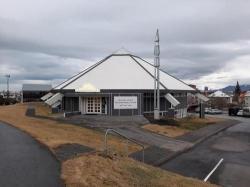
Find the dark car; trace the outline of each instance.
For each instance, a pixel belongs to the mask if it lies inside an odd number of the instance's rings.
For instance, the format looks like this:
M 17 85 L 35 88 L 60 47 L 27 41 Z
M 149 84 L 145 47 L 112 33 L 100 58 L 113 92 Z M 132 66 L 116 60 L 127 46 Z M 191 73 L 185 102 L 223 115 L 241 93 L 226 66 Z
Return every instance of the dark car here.
M 240 112 L 238 111 L 242 109 L 239 107 L 230 107 L 228 110 L 229 117 L 230 116 L 237 116 L 237 113 Z

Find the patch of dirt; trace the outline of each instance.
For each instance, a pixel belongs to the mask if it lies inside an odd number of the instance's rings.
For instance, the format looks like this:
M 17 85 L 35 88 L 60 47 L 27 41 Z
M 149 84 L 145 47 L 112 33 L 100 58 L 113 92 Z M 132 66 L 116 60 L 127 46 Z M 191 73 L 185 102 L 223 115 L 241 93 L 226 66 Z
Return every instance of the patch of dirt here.
M 53 149 L 56 156 L 59 160 L 64 161 L 70 159 L 71 159 L 80 155 L 84 153 L 94 152 L 93 151 L 95 150 L 89 147 L 78 144 L 63 144 Z

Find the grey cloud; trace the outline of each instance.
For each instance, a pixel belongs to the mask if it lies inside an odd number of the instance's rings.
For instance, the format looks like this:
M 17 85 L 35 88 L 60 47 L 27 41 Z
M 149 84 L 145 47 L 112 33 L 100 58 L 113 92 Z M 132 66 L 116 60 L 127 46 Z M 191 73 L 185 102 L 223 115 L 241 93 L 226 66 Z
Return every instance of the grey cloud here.
M 132 1 L 103 1 L 99 0 L 91 1 L 77 0 L 73 1 L 59 0 L 50 1 L 40 0 L 34 1 L 28 0 L 20 1 L 14 0 L 6 1 L 0 0 L 0 67 L 9 67 L 16 82 L 26 79 L 31 80 L 50 80 L 67 78 L 71 74 L 79 71 L 78 67 L 86 65 L 85 61 L 96 61 L 123 46 L 138 55 L 153 60 L 153 41 L 156 28 L 160 28 L 161 52 L 161 58 L 162 68 L 180 78 L 189 79 L 197 79 L 202 76 L 223 68 L 227 62 L 250 52 L 250 44 L 235 51 L 233 47 L 221 47 L 220 44 L 230 43 L 237 46 L 243 41 L 250 41 L 250 2 L 242 0 L 222 1 L 215 0 L 165 1 L 146 1 L 140 0 Z M 0 75 L 5 73 L 0 71 Z
M 0 84 L 5 84 L 4 74 L 11 74 L 11 83 L 16 84 L 21 82 L 30 80 L 37 81 L 46 81 L 50 82 L 55 79 L 60 79 L 62 80 L 68 77 L 86 67 L 90 63 L 84 61 L 80 59 L 64 58 L 56 56 L 47 55 L 35 53 L 26 53 L 17 51 L 9 50 L 0 50 L 1 61 L 0 72 Z

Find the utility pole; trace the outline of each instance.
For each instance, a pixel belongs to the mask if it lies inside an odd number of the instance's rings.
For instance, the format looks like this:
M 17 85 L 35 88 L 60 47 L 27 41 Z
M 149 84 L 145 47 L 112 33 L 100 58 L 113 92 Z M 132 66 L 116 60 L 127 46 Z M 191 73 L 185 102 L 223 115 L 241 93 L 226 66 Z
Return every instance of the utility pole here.
M 159 70 L 160 64 L 160 56 L 159 33 L 158 28 L 157 30 L 155 39 L 154 54 L 154 64 L 155 68 L 154 75 L 154 118 L 155 120 L 159 120 L 160 118 L 160 91 L 159 89 L 160 83 L 159 79 L 160 80 Z
M 7 80 L 7 99 L 9 99 L 9 83 L 10 75 L 8 74 L 9 75 L 5 75 L 5 76 Z

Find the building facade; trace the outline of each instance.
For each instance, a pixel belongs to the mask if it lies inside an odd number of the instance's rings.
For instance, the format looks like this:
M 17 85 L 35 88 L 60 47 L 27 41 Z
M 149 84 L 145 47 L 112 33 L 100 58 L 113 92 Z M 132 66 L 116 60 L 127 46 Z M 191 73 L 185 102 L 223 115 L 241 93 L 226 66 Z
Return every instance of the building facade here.
M 245 107 L 250 107 L 250 91 L 247 91 L 244 96 L 244 103 L 243 103 Z
M 78 112 L 82 114 L 98 114 L 116 116 L 151 115 L 154 110 L 154 66 L 150 63 L 139 57 L 128 53 L 124 51 L 118 51 L 118 52 L 110 55 L 99 62 L 88 68 L 57 86 L 53 90 L 54 95 L 45 100 L 53 107 L 54 103 L 58 102 L 56 98 L 61 99 L 61 107 L 64 112 Z M 174 115 L 177 117 L 184 117 L 187 113 L 187 93 L 191 92 L 195 92 L 195 90 L 180 80 L 170 75 L 164 71 L 160 69 L 160 111 L 161 115 Z
M 143 90 L 129 90 L 125 91 L 119 90 L 110 90 L 98 94 L 94 93 L 65 93 L 62 102 L 62 109 L 66 112 L 75 112 L 79 111 L 82 114 L 100 114 L 120 116 L 137 115 L 143 115 L 152 114 L 154 110 L 154 95 L 153 91 Z M 164 97 L 168 92 L 162 90 L 160 96 L 160 111 L 161 115 L 173 115 L 173 111 L 175 111 L 177 116 L 181 117 L 186 116 L 187 108 L 187 97 L 186 92 L 182 92 L 170 93 L 181 103 L 173 109 L 170 102 Z
M 217 91 L 216 91 L 208 96 L 209 100 L 209 102 L 208 102 L 210 107 L 215 108 L 223 109 L 228 107 L 228 105 L 232 103 L 232 97 L 223 92 L 219 90 Z
M 41 101 L 41 97 L 49 92 L 52 88 L 52 86 L 51 85 L 43 84 L 23 84 L 22 87 L 21 98 L 21 102 L 32 102 Z

